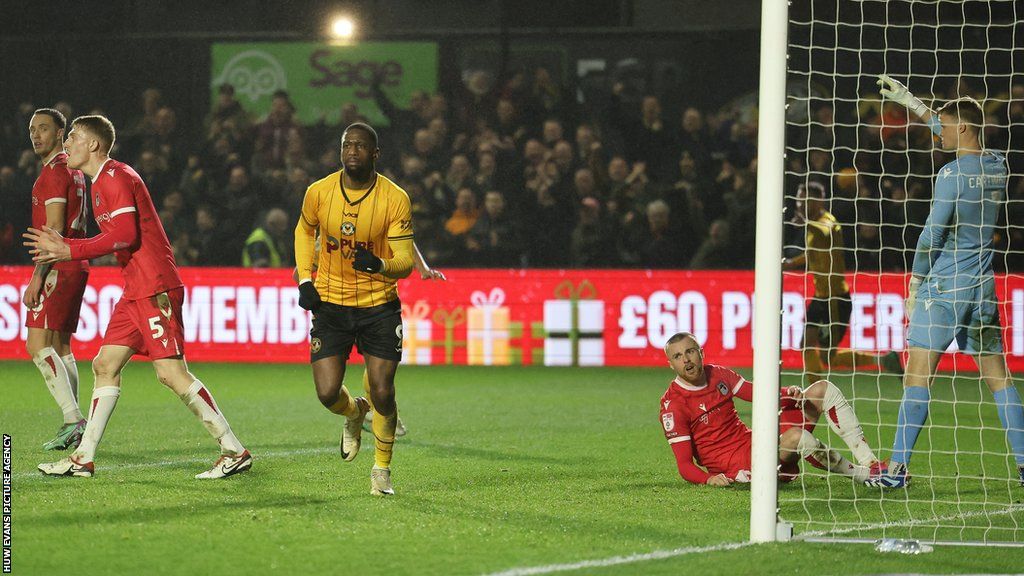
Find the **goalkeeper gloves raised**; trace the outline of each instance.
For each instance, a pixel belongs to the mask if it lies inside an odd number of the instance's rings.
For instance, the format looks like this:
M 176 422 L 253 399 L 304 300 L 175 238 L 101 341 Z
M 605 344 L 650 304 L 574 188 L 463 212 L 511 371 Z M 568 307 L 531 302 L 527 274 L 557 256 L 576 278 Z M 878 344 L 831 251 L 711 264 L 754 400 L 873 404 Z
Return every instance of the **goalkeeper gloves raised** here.
M 322 301 L 312 281 L 304 281 L 298 287 L 300 296 L 298 302 L 299 306 L 304 309 L 315 313 L 320 306 Z
M 878 77 L 877 84 L 880 88 L 879 92 L 884 98 L 902 105 L 919 117 L 923 117 L 925 112 L 930 112 L 930 109 L 918 98 L 913 95 L 906 86 L 897 80 L 883 74 Z
M 383 269 L 383 262 L 380 258 L 376 256 L 370 251 L 362 247 L 357 247 L 355 253 L 353 264 L 354 270 L 370 273 L 380 273 Z
M 917 293 L 922 282 L 921 278 L 917 276 L 911 276 L 908 286 L 908 295 L 905 304 L 906 315 L 908 320 L 911 318 L 916 302 Z

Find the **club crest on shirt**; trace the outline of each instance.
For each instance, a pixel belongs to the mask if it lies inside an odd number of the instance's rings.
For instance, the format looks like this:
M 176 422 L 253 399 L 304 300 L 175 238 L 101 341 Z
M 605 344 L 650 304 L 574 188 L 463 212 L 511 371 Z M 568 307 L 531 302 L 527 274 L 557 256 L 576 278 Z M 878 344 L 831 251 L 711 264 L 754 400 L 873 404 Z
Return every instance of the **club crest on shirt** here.
M 719 381 L 717 385 L 717 390 L 724 396 L 728 394 L 728 387 L 724 381 Z
M 101 198 L 99 194 L 94 194 L 94 202 L 96 207 L 99 207 L 101 203 Z
M 319 352 L 321 348 L 322 344 L 320 339 L 316 337 L 311 339 L 310 345 L 311 351 L 314 354 Z
M 355 232 L 355 227 L 354 223 L 346 221 L 342 224 L 341 229 L 341 233 L 346 236 L 352 236 Z
M 674 430 L 674 417 L 673 413 L 663 413 L 662 416 L 663 427 L 666 432 L 670 432 Z

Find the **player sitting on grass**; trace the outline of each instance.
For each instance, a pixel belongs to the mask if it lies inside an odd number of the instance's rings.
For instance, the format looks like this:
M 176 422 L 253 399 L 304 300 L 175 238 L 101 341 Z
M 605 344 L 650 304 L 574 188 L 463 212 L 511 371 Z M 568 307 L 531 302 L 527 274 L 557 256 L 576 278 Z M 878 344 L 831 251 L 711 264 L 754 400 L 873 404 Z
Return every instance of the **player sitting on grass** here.
M 753 385 L 734 371 L 717 365 L 705 364 L 703 350 L 691 333 L 681 332 L 672 336 L 664 346 L 668 361 L 677 375 L 661 399 L 661 420 L 665 435 L 675 455 L 680 475 L 690 483 L 727 486 L 735 482 L 749 482 L 751 463 L 751 431 L 738 416 L 733 401 L 734 396 L 752 402 Z M 827 380 L 820 380 L 804 389 L 794 386 L 780 390 L 779 478 L 787 483 L 799 475 L 799 460 L 803 458 L 815 467 L 845 475 L 862 482 L 881 475 L 882 467 L 866 440 L 857 417 L 841 391 Z M 834 432 L 844 440 L 857 460 L 857 465 L 821 443 L 811 432 L 822 413 Z

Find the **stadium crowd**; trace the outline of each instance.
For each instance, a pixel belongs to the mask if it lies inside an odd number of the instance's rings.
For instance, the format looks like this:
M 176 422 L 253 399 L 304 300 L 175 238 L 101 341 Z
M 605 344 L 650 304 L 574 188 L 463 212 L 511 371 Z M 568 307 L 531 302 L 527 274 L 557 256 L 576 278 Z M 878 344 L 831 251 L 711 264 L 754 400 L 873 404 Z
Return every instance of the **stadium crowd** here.
M 701 269 L 740 269 L 754 266 L 757 113 L 750 105 L 730 104 L 709 112 L 615 82 L 604 106 L 583 105 L 544 68 L 518 71 L 485 91 L 462 86 L 441 94 L 413 93 L 407 108 L 398 107 L 377 84 L 372 96 L 391 124 L 380 128 L 382 154 L 378 168 L 407 191 L 412 201 L 417 242 L 429 263 L 442 266 L 519 267 L 619 267 Z M 143 91 L 137 112 L 118 122 L 118 140 L 112 155 L 134 166 L 148 185 L 181 266 L 293 266 L 292 228 L 308 184 L 338 169 L 338 139 L 345 125 L 365 119 L 355 103 L 340 103 L 340 122 L 302 125 L 287 91 L 276 92 L 268 116 L 254 119 L 242 108 L 231 85 L 222 85 L 205 118 L 181 118 L 156 87 Z M 843 225 L 850 269 L 905 271 L 928 211 L 935 166 L 943 164 L 925 126 L 907 128 L 906 117 L 873 99 L 865 99 L 852 118 L 840 118 L 827 99 L 817 102 L 788 129 L 787 197 L 794 197 L 798 184 L 811 180 L 821 181 L 832 195 L 831 209 Z M 40 168 L 26 134 L 33 109 L 50 103 L 24 103 L 0 123 L 0 263 L 29 263 L 19 237 L 29 222 L 31 186 Z M 997 268 L 1024 269 L 1024 229 L 1004 224 L 1024 221 L 1024 179 L 1014 178 L 999 240 L 1001 249 L 1015 246 L 1005 258 L 996 257 Z M 1001 150 L 1024 138 L 1024 86 L 1014 87 L 1011 103 L 989 108 L 993 128 L 986 145 Z M 803 230 L 795 224 L 787 228 L 787 245 L 801 247 Z M 85 112 L 63 102 L 56 105 L 70 119 Z M 1011 155 L 1011 173 L 1024 173 L 1019 155 Z

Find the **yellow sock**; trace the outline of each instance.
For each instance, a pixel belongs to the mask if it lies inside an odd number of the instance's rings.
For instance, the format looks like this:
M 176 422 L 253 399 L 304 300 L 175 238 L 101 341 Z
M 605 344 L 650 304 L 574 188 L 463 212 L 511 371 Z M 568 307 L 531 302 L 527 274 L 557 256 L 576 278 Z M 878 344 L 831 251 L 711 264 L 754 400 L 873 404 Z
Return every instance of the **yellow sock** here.
M 809 347 L 805 347 L 803 351 L 803 356 L 805 371 L 805 378 L 810 385 L 821 379 L 824 369 L 817 349 Z
M 364 369 L 364 372 L 362 377 L 362 381 L 365 397 L 370 406 L 370 409 L 373 410 L 373 404 L 372 395 L 370 391 L 370 387 L 368 375 L 368 371 Z
M 396 412 L 388 416 L 384 416 L 374 411 L 372 417 L 372 429 L 375 440 L 375 463 L 377 467 L 384 468 L 389 468 L 391 464 L 397 419 L 397 405 Z
M 333 413 L 338 414 L 350 418 L 354 417 L 358 415 L 358 407 L 356 403 L 352 398 L 347 388 L 342 384 L 338 399 L 333 405 L 327 409 Z
M 845 349 L 835 351 L 830 364 L 836 367 L 859 368 L 873 366 L 877 366 L 879 361 L 878 357 L 872 353 L 861 352 Z

